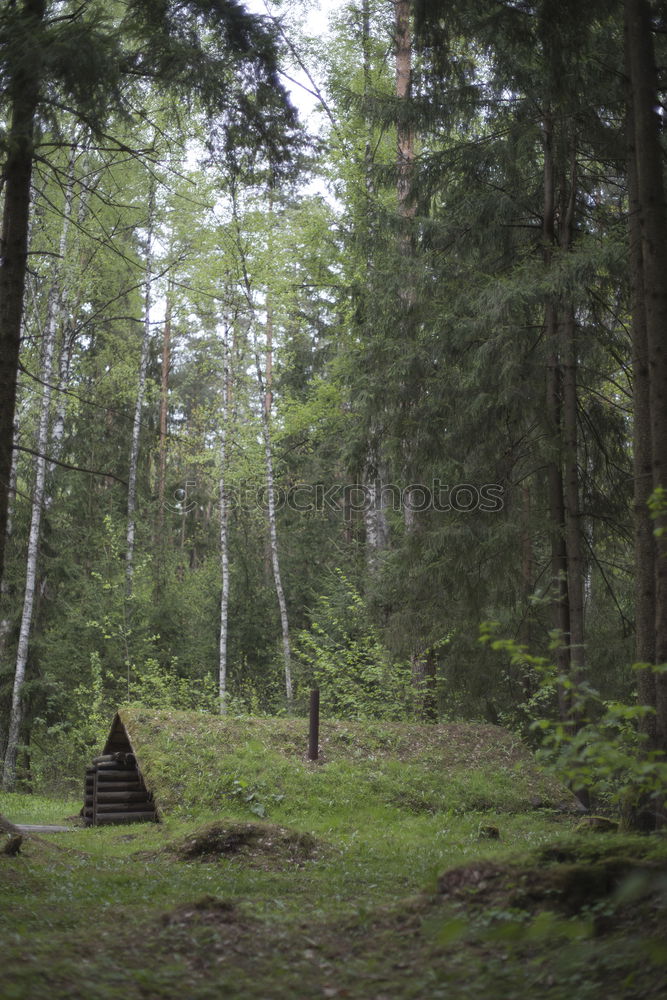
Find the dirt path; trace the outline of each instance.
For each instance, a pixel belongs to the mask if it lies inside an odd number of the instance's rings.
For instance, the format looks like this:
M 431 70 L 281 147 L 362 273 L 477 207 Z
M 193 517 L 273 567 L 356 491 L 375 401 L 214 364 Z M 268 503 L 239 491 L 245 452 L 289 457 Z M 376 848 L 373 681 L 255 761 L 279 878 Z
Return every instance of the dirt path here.
M 74 830 L 74 827 L 54 825 L 15 824 L 16 829 L 22 833 L 45 833 L 70 832 Z

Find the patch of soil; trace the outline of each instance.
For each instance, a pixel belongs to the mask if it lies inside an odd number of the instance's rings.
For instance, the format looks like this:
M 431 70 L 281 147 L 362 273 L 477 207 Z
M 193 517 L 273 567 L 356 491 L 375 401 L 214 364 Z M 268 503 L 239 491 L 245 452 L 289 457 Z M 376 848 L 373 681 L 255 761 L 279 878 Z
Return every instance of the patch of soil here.
M 161 923 L 168 927 L 183 927 L 194 923 L 215 925 L 224 924 L 239 924 L 243 922 L 238 909 L 232 902 L 208 894 L 195 901 L 182 904 L 161 916 Z
M 197 831 L 179 843 L 167 849 L 182 861 L 215 861 L 223 857 L 237 856 L 255 867 L 275 867 L 279 865 L 301 865 L 317 857 L 317 842 L 311 835 L 270 824 L 245 822 L 231 824 L 213 823 Z
M 472 895 L 486 905 L 489 896 L 493 895 L 494 891 L 507 890 L 508 875 L 516 877 L 520 874 L 520 870 L 496 865 L 498 864 L 480 862 L 475 864 L 458 867 L 445 872 L 438 880 L 438 889 L 440 894 L 462 900 L 469 900 Z
M 439 878 L 438 887 L 441 895 L 479 907 L 499 906 L 535 912 L 543 908 L 559 910 L 568 916 L 574 916 L 583 910 L 611 897 L 630 879 L 646 887 L 642 895 L 650 894 L 652 886 L 663 869 L 657 866 L 624 857 L 610 857 L 591 862 L 559 856 L 551 858 L 552 864 L 541 868 L 481 863 L 464 866 L 446 872 Z

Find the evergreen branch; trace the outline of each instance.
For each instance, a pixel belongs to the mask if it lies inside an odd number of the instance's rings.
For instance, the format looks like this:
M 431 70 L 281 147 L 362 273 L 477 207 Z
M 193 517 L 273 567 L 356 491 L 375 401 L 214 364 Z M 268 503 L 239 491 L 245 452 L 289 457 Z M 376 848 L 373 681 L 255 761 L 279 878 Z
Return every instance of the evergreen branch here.
M 619 411 L 624 414 L 629 415 L 633 413 L 633 406 L 624 406 L 610 398 L 600 391 L 588 385 L 581 384 L 581 388 L 592 394 Z M 631 394 L 625 389 L 620 386 L 609 377 L 607 380 L 619 390 L 622 394 L 627 396 L 631 399 Z
M 22 445 L 14 444 L 12 448 L 21 452 L 29 454 L 44 460 L 51 465 L 56 465 L 71 471 L 75 471 L 87 474 L 98 476 L 102 478 L 109 478 L 127 487 L 128 483 L 124 480 L 114 474 L 107 471 L 95 470 L 74 465 L 41 453 L 35 450 Z
M 132 422 L 132 417 L 128 414 L 118 409 L 95 402 L 80 395 L 73 390 L 51 383 L 45 381 L 25 367 L 24 363 L 20 363 L 19 367 L 20 371 L 32 381 L 41 386 L 55 392 L 72 397 L 83 404 L 92 408 L 97 409 L 125 420 Z
M 264 0 L 264 7 L 270 20 L 271 20 L 299 67 L 305 75 L 311 85 L 312 91 L 280 70 L 281 75 L 317 98 L 328 117 L 334 130 L 340 139 L 342 139 L 338 123 L 329 105 L 296 47 L 285 31 L 280 20 L 271 11 L 266 0 Z
M 592 558 L 600 573 L 613 602 L 616 607 L 622 622 L 624 628 L 629 627 L 628 635 L 634 630 L 634 624 L 631 620 L 627 618 L 616 596 L 616 594 L 603 568 L 600 560 L 594 550 L 587 536 L 583 533 L 584 540 Z

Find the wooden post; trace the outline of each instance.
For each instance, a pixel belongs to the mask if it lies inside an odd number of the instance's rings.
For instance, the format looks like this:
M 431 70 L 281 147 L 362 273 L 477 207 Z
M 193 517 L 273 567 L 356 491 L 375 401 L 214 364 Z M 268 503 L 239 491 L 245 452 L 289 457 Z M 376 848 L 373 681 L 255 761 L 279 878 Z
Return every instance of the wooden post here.
M 310 693 L 310 716 L 309 737 L 308 760 L 317 760 L 319 755 L 319 689 L 313 689 Z

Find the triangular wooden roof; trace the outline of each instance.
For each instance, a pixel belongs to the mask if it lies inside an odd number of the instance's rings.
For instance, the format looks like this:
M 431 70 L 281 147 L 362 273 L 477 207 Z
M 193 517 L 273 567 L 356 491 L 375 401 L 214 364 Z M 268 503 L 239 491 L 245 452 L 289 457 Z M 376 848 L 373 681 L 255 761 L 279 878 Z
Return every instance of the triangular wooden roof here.
M 119 752 L 136 754 L 125 725 L 122 720 L 119 713 L 116 713 L 102 753 L 105 754 L 110 754 Z

